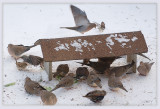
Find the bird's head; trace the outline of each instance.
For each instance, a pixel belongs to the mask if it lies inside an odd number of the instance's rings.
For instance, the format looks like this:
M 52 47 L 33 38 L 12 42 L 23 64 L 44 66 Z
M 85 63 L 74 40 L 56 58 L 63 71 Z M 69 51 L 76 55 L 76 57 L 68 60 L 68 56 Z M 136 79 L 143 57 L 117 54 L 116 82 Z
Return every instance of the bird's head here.
M 26 81 L 30 81 L 32 80 L 28 77 L 26 77 L 25 79 Z
M 12 44 L 8 44 L 8 45 L 7 49 L 8 48 L 14 45 Z

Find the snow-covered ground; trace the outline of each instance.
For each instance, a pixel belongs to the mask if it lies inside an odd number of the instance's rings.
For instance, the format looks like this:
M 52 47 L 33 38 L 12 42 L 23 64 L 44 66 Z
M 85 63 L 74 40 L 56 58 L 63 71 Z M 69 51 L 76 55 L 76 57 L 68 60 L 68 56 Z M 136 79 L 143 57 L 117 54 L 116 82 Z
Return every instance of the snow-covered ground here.
M 156 30 L 156 4 L 73 4 L 76 6 L 85 11 L 88 17 L 91 22 L 99 22 L 104 21 L 106 25 L 106 29 L 101 34 L 97 29 L 93 29 L 85 34 L 84 35 L 89 35 L 102 34 L 122 32 L 137 31 L 141 30 L 146 40 L 149 49 L 146 55 L 155 63 L 152 68 L 148 76 L 139 76 L 137 71 L 137 74 L 131 74 L 126 76 L 122 81 L 125 87 L 128 91 L 128 93 L 120 89 L 118 92 L 113 92 L 109 89 L 107 81 L 108 79 L 101 76 L 102 81 L 103 89 L 107 91 L 107 94 L 102 102 L 97 104 L 92 103 L 91 101 L 83 97 L 87 93 L 95 89 L 101 89 L 99 88 L 93 88 L 88 86 L 85 82 L 79 83 L 74 84 L 72 90 L 67 90 L 63 88 L 58 89 L 53 93 L 57 95 L 58 100 L 56 105 L 119 105 L 156 105 L 157 96 L 156 69 Z M 5 4 L 3 11 L 3 85 L 14 82 L 17 84 L 9 87 L 3 87 L 3 104 L 7 105 L 16 104 L 28 104 L 43 105 L 40 97 L 32 95 L 27 94 L 24 89 L 24 80 L 27 76 L 34 80 L 38 82 L 43 86 L 54 87 L 59 82 L 55 80 L 48 81 L 48 77 L 45 71 L 43 71 L 40 67 L 28 66 L 28 71 L 19 71 L 16 67 L 15 61 L 8 53 L 7 47 L 9 43 L 16 44 L 32 45 L 36 40 L 44 38 L 57 38 L 62 37 L 83 36 L 83 34 L 73 31 L 65 29 L 61 29 L 58 27 L 69 26 L 75 26 L 71 11 L 69 7 L 70 4 Z M 75 61 L 68 61 L 64 62 L 57 62 L 53 63 L 53 72 L 59 64 L 65 63 L 69 64 L 70 72 L 76 73 L 76 68 L 80 66 L 79 64 L 75 63 Z M 38 46 L 25 53 L 27 55 L 33 55 L 42 56 L 41 50 L 40 46 Z M 125 62 L 125 58 L 117 60 L 111 65 L 114 66 L 122 65 L 126 64 Z M 140 61 L 149 61 L 142 57 L 138 56 L 138 66 Z

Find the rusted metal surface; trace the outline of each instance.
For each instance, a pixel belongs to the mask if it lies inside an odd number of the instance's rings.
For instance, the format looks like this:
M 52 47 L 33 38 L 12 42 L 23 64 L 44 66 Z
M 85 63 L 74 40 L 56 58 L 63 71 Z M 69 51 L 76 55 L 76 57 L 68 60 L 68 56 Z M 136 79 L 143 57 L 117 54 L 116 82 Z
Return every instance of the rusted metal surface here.
M 148 52 L 148 50 L 143 34 L 142 35 L 141 31 L 136 31 L 134 32 L 117 33 L 107 34 L 95 35 L 83 36 L 79 36 L 63 38 L 47 39 L 39 39 L 40 43 L 44 60 L 47 62 L 61 61 L 72 60 L 86 59 L 104 57 L 110 57 L 126 55 L 138 53 L 143 53 Z

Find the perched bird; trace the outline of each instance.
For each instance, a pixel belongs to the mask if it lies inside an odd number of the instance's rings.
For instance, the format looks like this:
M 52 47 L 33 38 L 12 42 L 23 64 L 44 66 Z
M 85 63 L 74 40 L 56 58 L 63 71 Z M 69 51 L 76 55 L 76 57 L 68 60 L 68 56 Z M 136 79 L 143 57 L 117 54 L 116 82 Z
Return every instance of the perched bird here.
M 150 71 L 152 66 L 154 63 L 154 62 L 151 63 L 147 62 L 145 63 L 141 61 L 140 64 L 137 69 L 140 74 L 141 75 L 146 76 L 149 72 Z
M 133 60 L 132 63 L 128 64 L 123 66 L 115 67 L 110 68 L 110 72 L 108 73 L 115 73 L 115 77 L 120 77 L 126 74 L 127 71 L 132 67 L 133 67 L 133 66 L 135 63 Z
M 73 79 L 74 75 L 73 73 L 69 73 L 68 75 L 61 79 L 59 83 L 57 84 L 55 88 L 51 90 L 51 92 L 59 88 L 64 87 L 71 87 L 74 83 L 74 77 Z
M 45 106 L 46 105 L 55 105 L 57 101 L 56 95 L 46 90 L 42 90 L 40 93 L 41 99 Z
M 76 79 L 84 80 L 87 79 L 88 75 L 89 75 L 89 71 L 88 71 L 87 67 L 78 67 L 76 71 Z
M 18 45 L 8 44 L 8 48 L 7 46 L 9 54 L 17 60 L 18 59 L 20 55 L 29 50 L 36 45 L 29 46 L 25 46 L 21 44 L 22 45 Z
M 101 88 L 102 88 L 101 81 L 101 80 L 98 76 L 98 75 L 92 72 L 91 72 L 88 77 L 87 80 L 87 84 L 92 87 L 97 87 L 97 86 Z
M 99 31 L 103 31 L 105 28 L 105 23 L 103 22 L 101 22 L 101 24 L 96 23 L 97 28 L 98 26 Z
M 28 64 L 25 62 L 17 62 L 17 59 L 16 61 L 16 65 L 19 71 L 20 70 L 25 70 L 25 68 L 26 68 Z
M 43 90 L 47 90 L 41 86 L 38 82 L 33 81 L 28 77 L 26 77 L 25 81 L 25 85 L 24 85 L 26 92 L 30 94 L 34 94 L 38 96 L 40 96 L 40 92 Z
M 42 58 L 38 56 L 30 55 L 28 56 L 24 55 L 19 58 L 23 59 L 23 61 L 35 66 L 40 65 L 41 68 L 44 68 L 44 62 L 43 58 Z
M 98 58 L 98 62 L 103 62 L 107 63 L 111 65 L 115 60 L 120 58 L 122 57 L 104 57 L 102 58 Z
M 94 23 L 90 23 L 90 22 L 87 17 L 86 13 L 77 7 L 72 5 L 70 5 L 71 10 L 73 15 L 76 26 L 74 27 L 60 27 L 63 28 L 74 30 L 83 34 L 88 31 L 92 29 L 92 28 L 96 28 L 96 24 Z
M 69 72 L 69 68 L 68 64 L 61 64 L 57 67 L 56 71 L 53 76 L 54 77 L 58 76 L 63 77 Z
M 110 68 L 110 64 L 109 64 L 105 62 L 92 62 L 90 60 L 88 64 L 85 64 L 80 62 L 76 62 L 81 64 L 84 65 L 82 64 L 89 66 L 95 70 L 96 72 L 97 70 L 97 73 L 103 74 L 105 71 L 106 70 L 109 68 Z
M 113 74 L 109 75 L 108 83 L 108 87 L 109 86 L 111 90 L 116 90 L 114 89 L 120 88 L 126 91 L 127 92 L 128 92 L 124 87 L 122 83 L 119 79 L 120 78 L 115 77 L 115 73 L 111 73 Z
M 107 94 L 105 90 L 96 90 L 92 91 L 88 93 L 84 96 L 82 97 L 85 97 L 89 99 L 95 103 L 100 102 L 102 99 L 103 101 L 104 96 Z

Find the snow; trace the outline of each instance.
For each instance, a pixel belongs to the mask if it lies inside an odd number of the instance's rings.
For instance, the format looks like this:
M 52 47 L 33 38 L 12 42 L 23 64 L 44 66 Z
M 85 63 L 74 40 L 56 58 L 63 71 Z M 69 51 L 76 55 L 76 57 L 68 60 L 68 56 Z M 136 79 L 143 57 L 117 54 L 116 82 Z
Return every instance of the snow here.
M 81 44 L 79 43 L 75 40 L 73 42 L 72 41 L 70 45 L 76 48 L 75 51 L 83 52 Z
M 75 106 L 84 105 L 82 106 L 99 105 L 105 106 L 112 105 L 134 105 L 138 106 L 147 105 L 157 105 L 157 90 L 156 76 L 157 78 L 156 69 L 156 52 L 156 38 L 156 4 L 74 4 L 78 7 L 85 11 L 90 22 L 96 22 L 100 23 L 102 21 L 106 23 L 106 28 L 102 33 L 97 29 L 93 29 L 85 34 L 81 34 L 75 31 L 64 29 L 60 29 L 59 27 L 71 26 L 75 25 L 73 17 L 68 4 L 4 4 L 3 14 L 4 12 L 3 27 L 3 85 L 14 82 L 17 84 L 9 87 L 3 87 L 3 94 L 2 103 L 6 105 L 21 104 L 32 105 L 30 104 L 42 105 L 41 98 L 36 96 L 27 94 L 24 88 L 24 79 L 28 76 L 33 80 L 39 82 L 43 86 L 55 87 L 58 82 L 57 80 L 48 81 L 48 77 L 45 71 L 40 68 L 39 66 L 35 67 L 31 65 L 27 67 L 27 71 L 20 71 L 16 68 L 15 61 L 12 57 L 8 54 L 7 47 L 9 43 L 16 44 L 32 45 L 36 41 L 39 39 L 57 38 L 78 36 L 89 35 L 104 34 L 124 32 L 137 31 L 141 30 L 145 38 L 146 42 L 148 46 L 148 53 L 144 54 L 147 56 L 155 63 L 152 68 L 148 76 L 139 76 L 138 72 L 135 74 L 131 74 L 122 79 L 123 86 L 128 90 L 128 93 L 124 92 L 122 89 L 117 92 L 112 92 L 107 85 L 108 79 L 100 74 L 102 81 L 102 89 L 106 90 L 107 94 L 102 102 L 97 104 L 93 103 L 86 98 L 82 97 L 83 96 L 90 91 L 97 89 L 100 90 L 100 88 L 94 88 L 90 87 L 84 82 L 80 82 L 73 85 L 72 89 L 68 90 L 64 88 L 58 89 L 53 92 L 58 99 L 56 106 L 77 105 Z M 68 64 L 70 68 L 70 73 L 75 73 L 77 67 L 80 67 L 80 64 L 74 62 L 77 60 L 71 61 L 53 62 L 53 72 L 56 71 L 56 67 L 60 64 Z M 33 55 L 42 56 L 41 50 L 40 46 L 36 46 L 29 51 L 23 54 L 28 55 Z M 126 60 L 123 56 L 123 58 L 117 60 L 111 65 L 113 66 L 126 65 Z M 88 46 L 89 42 L 81 40 L 81 47 L 84 46 L 89 48 L 93 46 Z M 140 61 L 148 62 L 148 60 L 138 55 L 138 59 L 137 67 Z M 113 44 L 110 38 L 109 41 L 108 46 L 112 46 Z M 81 52 L 80 43 L 76 45 Z M 62 47 L 63 49 L 63 45 L 68 49 L 67 45 L 63 44 Z M 120 40 L 124 46 L 124 41 Z M 92 69 L 88 67 L 91 72 Z
M 131 40 L 134 42 L 135 41 L 139 38 L 135 37 L 133 37 Z
M 129 42 L 131 40 L 126 38 L 127 36 L 124 36 L 120 34 L 118 35 L 119 37 L 116 37 L 114 39 L 117 40 L 119 43 L 122 43 L 122 42 Z M 120 37 L 120 38 L 119 38 Z

